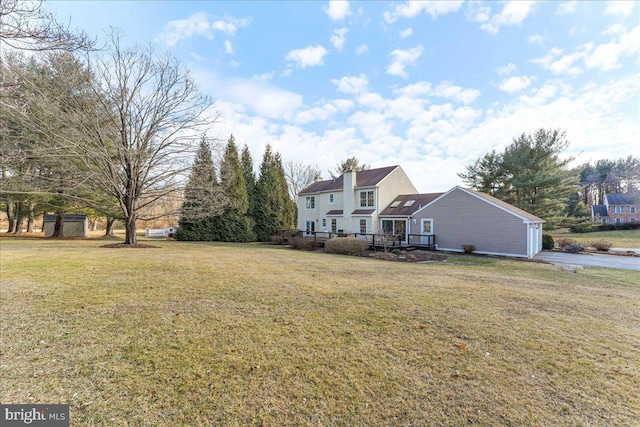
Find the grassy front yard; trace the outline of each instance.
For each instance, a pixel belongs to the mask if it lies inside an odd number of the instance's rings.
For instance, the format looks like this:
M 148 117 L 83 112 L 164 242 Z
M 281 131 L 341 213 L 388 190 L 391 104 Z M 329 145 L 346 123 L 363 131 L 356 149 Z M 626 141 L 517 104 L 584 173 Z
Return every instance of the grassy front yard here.
M 153 241 L 160 249 L 104 249 L 104 241 L 57 241 L 13 238 L 0 240 L 1 311 L 0 400 L 5 403 L 70 403 L 72 426 L 150 426 L 263 425 L 267 426 L 548 425 L 633 425 L 640 417 L 640 273 L 596 268 L 568 274 L 553 266 L 528 262 L 483 259 L 483 263 L 467 262 L 461 255 L 446 263 L 410 264 L 296 251 L 271 246 Z
M 558 229 L 549 232 L 556 240 L 560 238 L 569 238 L 581 242 L 604 239 L 612 242 L 614 248 L 640 248 L 640 230 L 619 230 L 605 231 L 586 233 L 571 233 L 566 229 Z

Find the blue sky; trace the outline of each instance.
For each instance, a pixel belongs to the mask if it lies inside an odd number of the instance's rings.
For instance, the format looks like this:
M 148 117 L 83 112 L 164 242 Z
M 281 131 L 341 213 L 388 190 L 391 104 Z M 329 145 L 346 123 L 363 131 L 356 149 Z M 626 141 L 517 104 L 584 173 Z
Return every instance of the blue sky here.
M 257 166 L 268 143 L 286 159 L 318 166 L 326 179 L 336 163 L 353 155 L 373 167 L 400 164 L 421 192 L 444 191 L 463 182 L 455 175 L 487 151 L 504 149 L 515 137 L 542 127 L 564 129 L 571 144 L 565 155 L 576 157 L 575 164 L 606 158 L 615 159 L 640 153 L 640 2 L 478 2 L 358 2 L 354 1 L 206 2 L 57 1 L 45 4 L 59 19 L 102 39 L 110 25 L 124 30 L 127 43 L 152 44 L 158 52 L 169 51 L 191 70 L 204 92 L 213 96 L 222 118 L 209 135 L 226 140 L 231 133 L 250 148 Z

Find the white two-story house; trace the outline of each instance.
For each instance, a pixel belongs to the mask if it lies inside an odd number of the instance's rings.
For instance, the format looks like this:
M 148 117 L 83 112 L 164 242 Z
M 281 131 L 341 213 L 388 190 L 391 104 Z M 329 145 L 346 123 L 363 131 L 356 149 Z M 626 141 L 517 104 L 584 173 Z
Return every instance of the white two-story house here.
M 298 211 L 298 228 L 308 234 L 313 232 L 354 233 L 381 233 L 379 215 L 382 210 L 390 204 L 398 194 L 412 194 L 418 192 L 400 166 L 388 167 L 358 171 L 348 171 L 336 179 L 326 180 L 318 180 L 299 192 Z

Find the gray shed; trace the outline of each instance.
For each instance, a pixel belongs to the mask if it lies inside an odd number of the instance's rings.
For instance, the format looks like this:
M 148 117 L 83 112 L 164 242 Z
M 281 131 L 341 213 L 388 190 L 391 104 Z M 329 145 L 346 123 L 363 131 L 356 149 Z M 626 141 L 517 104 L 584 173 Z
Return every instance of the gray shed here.
M 88 237 L 88 220 L 87 215 L 81 214 L 75 214 L 71 215 L 63 215 L 63 235 L 66 237 Z M 45 237 L 51 237 L 54 232 L 57 215 L 45 215 L 44 220 L 44 229 Z

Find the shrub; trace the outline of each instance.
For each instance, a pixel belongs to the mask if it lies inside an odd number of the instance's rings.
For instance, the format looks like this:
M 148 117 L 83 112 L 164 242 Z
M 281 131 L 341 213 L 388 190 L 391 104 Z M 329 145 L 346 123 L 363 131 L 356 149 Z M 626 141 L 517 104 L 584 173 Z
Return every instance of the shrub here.
M 392 254 L 397 255 L 401 255 L 402 253 L 403 252 L 399 249 L 394 249 L 392 252 Z
M 319 249 L 322 245 L 322 242 L 316 240 L 312 238 L 308 238 L 300 236 L 289 239 L 289 244 L 293 249 L 312 251 Z
M 369 242 L 366 240 L 354 237 L 350 238 L 346 237 L 347 238 L 335 238 L 328 240 L 325 244 L 325 248 L 327 252 L 336 254 L 355 255 L 364 255 L 368 250 L 369 246 Z
M 464 244 L 466 245 L 462 245 L 463 252 L 467 254 L 473 253 L 476 249 L 474 245 L 470 244 Z
M 552 236 L 547 234 L 543 234 L 542 239 L 542 248 L 546 250 L 550 250 L 554 248 L 555 244 L 554 240 Z
M 599 251 L 605 251 L 605 252 L 612 248 L 613 246 L 612 242 L 602 239 L 598 239 L 600 240 L 596 240 L 588 242 L 588 246 L 596 248 Z
M 560 238 L 554 243 L 556 243 L 558 247 L 563 248 L 566 246 L 576 243 L 573 239 L 567 238 Z
M 566 252 L 573 253 L 577 253 L 585 250 L 584 246 L 577 242 L 575 242 L 564 246 L 563 249 Z

